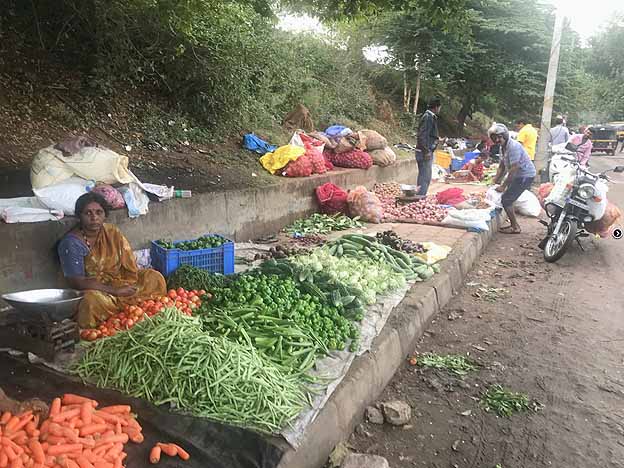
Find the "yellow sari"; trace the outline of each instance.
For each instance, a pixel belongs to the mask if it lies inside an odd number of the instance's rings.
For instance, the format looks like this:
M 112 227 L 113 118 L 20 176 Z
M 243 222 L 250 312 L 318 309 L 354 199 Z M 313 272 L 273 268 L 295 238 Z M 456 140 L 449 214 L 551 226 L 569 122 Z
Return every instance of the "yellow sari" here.
M 164 277 L 157 271 L 149 269 L 139 270 L 130 244 L 117 227 L 111 224 L 104 224 L 88 255 L 84 259 L 86 277 L 93 278 L 102 283 L 113 287 L 132 286 L 138 289 L 134 295 L 126 297 L 118 297 L 99 291 L 92 290 L 86 291 L 85 295 L 79 306 L 78 315 L 78 323 L 83 328 L 93 328 L 100 322 L 119 311 L 124 305 L 129 304 L 133 305 L 156 296 L 162 296 L 166 294 L 166 283 Z

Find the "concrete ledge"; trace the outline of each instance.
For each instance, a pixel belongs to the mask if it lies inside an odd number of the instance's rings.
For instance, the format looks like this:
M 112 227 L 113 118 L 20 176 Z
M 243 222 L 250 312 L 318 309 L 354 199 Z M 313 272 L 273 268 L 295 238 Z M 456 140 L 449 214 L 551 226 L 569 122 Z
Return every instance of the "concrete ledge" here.
M 192 238 L 209 232 L 223 234 L 237 241 L 243 241 L 274 233 L 293 221 L 317 210 L 315 188 L 327 182 L 331 182 L 346 189 L 351 189 L 358 185 L 370 187 L 376 182 L 415 182 L 417 171 L 415 160 L 409 159 L 385 168 L 374 166 L 368 170 L 344 169 L 306 178 L 281 179 L 273 185 L 261 188 L 197 194 L 189 199 L 176 199 L 161 203 L 151 203 L 148 215 L 129 220 L 126 210 L 117 210 L 110 214 L 110 222 L 117 224 L 135 249 L 147 248 L 151 239 L 166 238 L 178 240 Z M 69 217 L 60 221 L 24 224 L 0 224 L 0 294 L 26 288 L 55 287 L 59 276 L 59 266 L 56 258 L 55 243 L 76 224 L 75 218 Z
M 465 277 L 498 228 L 498 223 L 495 218 L 490 225 L 490 231 L 481 233 L 466 233 L 456 245 L 452 254 L 441 265 L 443 271 L 428 283 L 416 283 L 392 314 L 379 336 L 375 339 L 371 352 L 356 358 L 349 372 L 330 398 L 327 405 L 308 428 L 302 446 L 296 451 L 288 447 L 283 447 L 285 452 L 278 468 L 319 468 L 325 464 L 330 453 L 337 444 L 346 439 L 363 418 L 365 408 L 374 403 L 405 359 L 412 351 L 431 320 L 450 300 L 461 287 Z

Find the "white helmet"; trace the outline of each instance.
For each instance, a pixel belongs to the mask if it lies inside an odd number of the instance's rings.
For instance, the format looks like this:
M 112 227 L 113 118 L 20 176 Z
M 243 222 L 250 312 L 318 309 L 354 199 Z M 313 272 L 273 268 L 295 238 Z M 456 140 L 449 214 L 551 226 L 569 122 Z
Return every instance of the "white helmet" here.
M 494 135 L 504 136 L 503 137 L 507 142 L 509 139 L 509 131 L 507 127 L 503 124 L 498 123 L 494 123 L 488 130 L 488 135 L 490 138 Z

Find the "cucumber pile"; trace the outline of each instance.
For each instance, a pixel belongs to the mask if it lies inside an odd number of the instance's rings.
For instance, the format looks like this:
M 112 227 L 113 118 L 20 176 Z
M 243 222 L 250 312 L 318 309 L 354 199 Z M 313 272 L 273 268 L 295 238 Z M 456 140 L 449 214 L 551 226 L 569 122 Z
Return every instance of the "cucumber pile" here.
M 358 234 L 346 234 L 329 245 L 329 253 L 338 257 L 347 256 L 371 260 L 375 262 L 385 262 L 395 271 L 403 275 L 406 280 L 421 281 L 430 279 L 435 273 L 439 272 L 439 266 L 435 264 L 431 266 L 427 264 L 420 258 L 400 251 L 379 243 L 375 237 Z

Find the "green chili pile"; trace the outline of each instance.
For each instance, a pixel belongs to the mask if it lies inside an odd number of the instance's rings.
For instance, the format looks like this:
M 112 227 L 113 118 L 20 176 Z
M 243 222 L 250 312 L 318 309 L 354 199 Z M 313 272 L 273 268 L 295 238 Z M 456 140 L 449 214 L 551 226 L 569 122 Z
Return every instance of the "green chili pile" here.
M 295 376 L 288 375 L 260 355 L 253 347 L 240 344 L 222 337 L 218 338 L 211 336 L 204 331 L 200 319 L 186 316 L 171 308 L 143 321 L 127 332 L 91 344 L 75 370 L 82 379 L 93 383 L 99 387 L 115 388 L 131 396 L 147 399 L 157 405 L 170 405 L 174 410 L 264 432 L 275 433 L 300 413 L 309 397 Z

